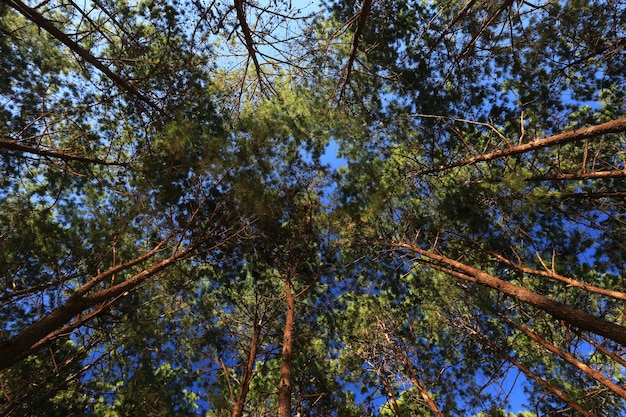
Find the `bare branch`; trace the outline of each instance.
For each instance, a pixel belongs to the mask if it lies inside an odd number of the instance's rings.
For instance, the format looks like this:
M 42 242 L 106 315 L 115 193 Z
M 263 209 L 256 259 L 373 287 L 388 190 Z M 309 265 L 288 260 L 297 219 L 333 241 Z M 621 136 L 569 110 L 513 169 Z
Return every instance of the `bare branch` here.
M 254 40 L 253 39 L 251 30 L 247 22 L 244 7 L 244 0 L 234 0 L 237 16 L 238 22 L 241 27 L 244 38 L 244 43 L 246 48 L 248 52 L 249 57 L 254 62 L 255 70 L 259 83 L 263 83 L 263 76 L 258 58 Z

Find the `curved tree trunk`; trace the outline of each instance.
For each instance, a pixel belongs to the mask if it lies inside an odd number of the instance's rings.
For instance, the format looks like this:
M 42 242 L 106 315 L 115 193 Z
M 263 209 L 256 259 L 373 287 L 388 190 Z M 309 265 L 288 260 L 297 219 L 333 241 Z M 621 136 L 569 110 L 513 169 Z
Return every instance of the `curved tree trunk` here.
M 0 343 L 0 370 L 7 368 L 31 354 L 61 336 L 84 324 L 104 311 L 119 298 L 139 288 L 147 280 L 185 256 L 185 252 L 172 254 L 169 258 L 160 261 L 136 274 L 132 277 L 115 285 L 103 289 L 92 294 L 88 293 L 93 287 L 108 277 L 149 259 L 159 251 L 161 244 L 145 255 L 127 263 L 113 267 L 93 278 L 76 291 L 65 303 L 33 323 L 11 339 Z

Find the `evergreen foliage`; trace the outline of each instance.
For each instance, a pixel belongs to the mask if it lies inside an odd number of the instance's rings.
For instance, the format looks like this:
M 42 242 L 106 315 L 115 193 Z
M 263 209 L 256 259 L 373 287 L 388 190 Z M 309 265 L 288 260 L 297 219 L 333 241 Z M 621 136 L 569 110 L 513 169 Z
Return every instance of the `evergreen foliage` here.
M 626 413 L 624 302 L 626 298 L 626 4 L 623 0 L 525 1 L 323 1 L 321 5 L 287 1 L 252 2 L 93 0 L 89 2 L 0 0 L 0 415 L 5 416 L 449 416 L 611 416 Z

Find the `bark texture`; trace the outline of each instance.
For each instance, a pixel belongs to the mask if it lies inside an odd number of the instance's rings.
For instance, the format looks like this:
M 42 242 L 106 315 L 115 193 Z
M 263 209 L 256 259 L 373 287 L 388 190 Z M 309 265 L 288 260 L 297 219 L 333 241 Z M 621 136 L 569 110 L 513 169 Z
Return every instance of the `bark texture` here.
M 546 312 L 556 319 L 561 320 L 579 329 L 600 335 L 621 345 L 626 347 L 626 327 L 605 320 L 583 311 L 576 309 L 533 292 L 527 289 L 502 280 L 480 270 L 460 262 L 406 243 L 394 243 L 395 247 L 411 251 L 422 256 L 417 261 L 428 266 L 464 280 L 477 283 L 494 289 Z
M 278 407 L 278 417 L 291 417 L 291 403 L 292 381 L 291 373 L 292 369 L 292 361 L 293 335 L 295 319 L 295 301 L 291 286 L 289 279 L 285 279 L 285 298 L 287 306 L 283 340 L 283 345 L 280 370 L 280 380 L 278 390 L 278 396 L 279 400 Z

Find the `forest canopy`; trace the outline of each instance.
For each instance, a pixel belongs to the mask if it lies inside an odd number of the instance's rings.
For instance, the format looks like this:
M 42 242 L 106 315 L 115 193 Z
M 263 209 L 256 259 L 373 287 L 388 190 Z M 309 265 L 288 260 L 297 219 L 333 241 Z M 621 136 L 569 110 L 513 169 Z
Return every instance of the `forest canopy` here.
M 397 416 L 618 416 L 626 412 L 626 1 L 422 0 L 305 1 L 122 0 L 0 0 L 0 416 Z

